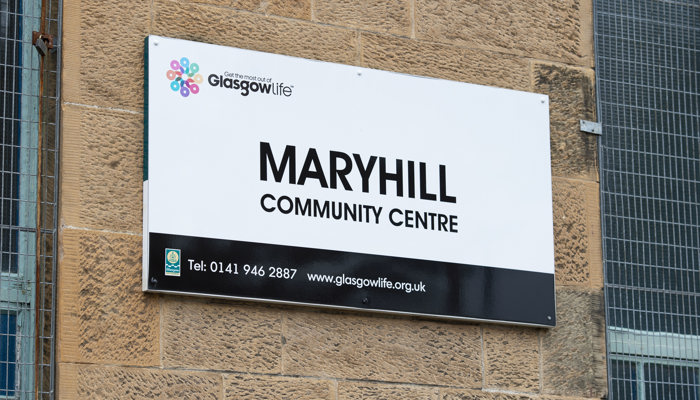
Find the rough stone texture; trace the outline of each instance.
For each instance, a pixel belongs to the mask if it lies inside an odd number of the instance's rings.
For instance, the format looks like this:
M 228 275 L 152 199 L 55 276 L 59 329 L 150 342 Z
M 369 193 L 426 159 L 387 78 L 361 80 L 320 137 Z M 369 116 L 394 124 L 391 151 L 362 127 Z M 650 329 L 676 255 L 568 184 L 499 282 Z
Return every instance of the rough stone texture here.
M 64 225 L 140 233 L 142 229 L 142 214 L 143 116 L 139 114 L 103 109 L 64 105 L 62 122 L 63 126 L 62 137 L 63 141 L 62 162 L 61 167 L 64 175 L 61 193 L 62 198 L 61 217 Z
M 597 164 L 597 136 L 580 131 L 580 119 L 596 121 L 595 108 L 594 75 L 592 70 L 553 64 L 534 63 L 533 68 L 534 90 L 539 93 L 547 94 L 550 98 L 550 121 L 552 172 L 554 176 L 573 177 L 598 180 Z
M 293 399 L 303 400 L 322 399 L 335 400 L 335 386 L 332 381 L 326 380 L 267 376 L 226 375 L 224 378 L 224 400 L 246 400 L 269 399 Z
M 498 388 L 522 392 L 538 392 L 540 384 L 539 330 L 532 328 L 526 328 L 495 326 L 483 326 L 484 344 L 485 386 L 491 388 Z
M 314 21 L 385 33 L 390 33 L 409 37 L 411 30 L 409 0 L 315 0 L 314 5 Z
M 141 259 L 142 237 L 138 236 L 66 229 L 61 234 L 64 255 L 59 265 L 60 277 L 59 313 L 61 320 L 58 344 L 60 360 L 76 362 L 94 362 L 130 365 L 157 365 L 159 350 L 159 317 L 157 297 L 141 293 Z
M 59 398 L 63 400 L 75 400 L 79 399 L 94 400 L 124 399 L 141 400 L 159 399 L 164 400 L 178 399 L 187 400 L 219 400 L 221 392 L 221 376 L 217 374 L 188 371 L 171 371 L 159 369 L 128 368 L 100 366 L 72 365 L 63 365 L 58 367 L 63 381 L 67 382 L 74 380 L 73 384 L 59 385 Z
M 600 215 L 600 203 L 599 182 L 553 178 L 554 224 L 556 275 L 557 283 L 561 285 L 587 285 L 595 289 L 602 289 L 604 284 L 602 253 L 602 239 Z
M 576 285 L 591 286 L 591 275 L 602 276 L 602 264 L 600 251 L 594 251 L 601 246 L 598 226 L 600 217 L 598 203 L 598 184 L 594 182 L 553 178 L 553 209 L 555 248 L 555 277 L 558 285 Z M 603 284 L 593 284 L 598 286 Z
M 556 395 L 590 397 L 599 398 L 607 392 L 604 332 L 604 304 L 602 290 L 586 290 L 575 288 L 558 288 L 557 293 L 557 327 L 544 331 L 542 338 L 543 378 L 543 393 Z
M 281 352 L 281 312 L 272 308 L 229 302 L 220 304 L 173 297 L 163 300 L 162 345 L 162 360 L 164 366 L 234 371 L 241 372 L 279 373 Z
M 529 400 L 540 399 L 537 397 L 531 397 L 527 395 L 487 392 L 472 390 L 464 390 L 444 388 L 440 390 L 440 400 Z
M 579 64 L 584 63 L 584 57 L 589 56 L 590 47 L 583 31 L 581 27 L 581 0 L 504 2 L 500 0 L 416 0 L 416 38 L 425 40 L 450 43 L 462 46 L 501 50 L 534 58 L 562 60 Z
M 288 17 L 311 20 L 311 0 L 181 0 L 179 1 L 194 3 L 215 5 L 219 6 L 245 10 L 265 14 L 271 14 Z
M 590 276 L 587 253 L 589 246 L 587 230 L 584 199 L 584 186 L 579 182 L 573 182 L 560 179 L 553 179 L 553 226 L 555 242 L 555 275 L 557 284 L 588 284 Z
M 439 393 L 438 389 L 429 387 L 382 384 L 351 382 L 340 382 L 338 385 L 338 400 L 363 400 L 367 399 L 386 400 L 402 399 L 403 400 L 437 400 Z
M 522 90 L 531 90 L 531 84 L 528 70 L 529 64 L 525 59 L 506 54 L 489 51 L 459 48 L 447 45 L 423 42 L 402 38 L 362 32 L 361 36 L 362 56 L 362 66 L 419 75 Z
M 471 325 L 431 322 L 306 312 L 290 312 L 285 316 L 284 331 L 283 372 L 287 374 L 397 382 L 407 382 L 417 384 L 444 384 L 463 386 L 481 385 L 481 365 L 480 358 L 481 348 L 479 327 Z
M 144 38 L 147 34 L 150 21 L 150 0 L 105 1 L 101 0 L 71 0 L 64 3 L 64 23 L 66 27 L 63 43 L 68 43 L 64 50 L 63 67 L 63 99 L 69 102 L 128 109 L 139 111 L 143 110 Z
M 271 0 L 273 1 L 260 0 L 261 3 L 266 5 L 265 12 L 271 14 L 302 19 L 311 19 L 311 5 L 310 7 L 311 0 Z
M 154 34 L 242 48 L 348 64 L 357 64 L 358 54 L 357 33 L 349 30 L 316 24 L 308 22 L 268 16 L 204 5 L 158 0 L 155 5 L 153 29 Z
M 584 198 L 587 229 L 589 239 L 588 254 L 590 277 L 590 286 L 594 289 L 603 289 L 604 283 L 603 254 L 602 256 L 602 231 L 600 215 L 601 215 L 600 198 L 600 182 L 591 182 L 585 184 Z

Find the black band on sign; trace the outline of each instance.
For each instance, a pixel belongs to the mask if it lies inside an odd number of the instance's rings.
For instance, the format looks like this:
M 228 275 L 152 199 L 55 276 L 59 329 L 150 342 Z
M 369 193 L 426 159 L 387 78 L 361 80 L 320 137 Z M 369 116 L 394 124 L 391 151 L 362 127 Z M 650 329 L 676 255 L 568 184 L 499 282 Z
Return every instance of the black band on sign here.
M 547 326 L 555 326 L 554 274 L 491 267 L 299 247 L 153 233 L 149 233 L 149 259 L 148 290 L 207 296 L 240 298 L 389 312 L 406 313 L 449 318 L 474 319 Z M 166 276 L 166 253 L 168 249 L 178 251 L 178 256 L 171 258 Z

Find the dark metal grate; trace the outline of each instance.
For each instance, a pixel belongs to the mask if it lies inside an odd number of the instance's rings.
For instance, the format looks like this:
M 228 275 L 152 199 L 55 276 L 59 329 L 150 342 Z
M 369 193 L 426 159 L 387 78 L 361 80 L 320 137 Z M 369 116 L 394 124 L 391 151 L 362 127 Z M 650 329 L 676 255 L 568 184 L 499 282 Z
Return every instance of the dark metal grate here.
M 596 69 L 599 113 L 603 127 L 600 149 L 601 167 L 601 196 L 607 316 L 608 364 L 610 399 L 700 399 L 700 116 L 699 73 L 700 5 L 699 1 L 651 0 L 595 0 Z

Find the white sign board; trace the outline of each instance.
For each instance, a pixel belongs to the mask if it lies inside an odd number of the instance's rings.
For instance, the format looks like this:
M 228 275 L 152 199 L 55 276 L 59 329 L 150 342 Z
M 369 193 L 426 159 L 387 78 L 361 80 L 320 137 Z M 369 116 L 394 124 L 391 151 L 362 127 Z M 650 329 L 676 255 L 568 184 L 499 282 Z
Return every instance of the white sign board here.
M 144 289 L 464 318 L 495 320 L 552 326 L 554 316 L 553 249 L 548 97 L 543 95 L 428 78 L 154 36 L 147 37 L 146 145 L 144 195 Z M 504 288 L 536 280 L 535 288 L 522 287 L 522 295 L 547 288 L 546 299 L 528 308 L 533 315 L 520 320 L 507 312 L 493 314 L 443 310 L 445 304 L 426 309 L 412 307 L 446 291 L 464 291 L 450 284 L 487 286 L 492 272 L 509 282 Z M 275 293 L 315 291 L 324 292 L 307 298 L 287 297 Z M 225 287 L 208 289 L 217 276 L 232 280 Z M 466 297 L 469 311 L 482 301 Z M 352 297 L 337 304 L 333 299 L 344 296 Z M 382 289 L 392 297 L 385 305 Z M 200 280 L 195 289 L 183 284 Z M 412 266 L 401 272 L 401 263 Z

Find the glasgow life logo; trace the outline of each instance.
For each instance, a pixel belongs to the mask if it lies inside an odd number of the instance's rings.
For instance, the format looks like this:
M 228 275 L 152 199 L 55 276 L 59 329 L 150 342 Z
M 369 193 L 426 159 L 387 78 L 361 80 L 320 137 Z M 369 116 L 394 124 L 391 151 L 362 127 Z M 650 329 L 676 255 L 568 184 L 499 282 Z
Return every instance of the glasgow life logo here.
M 179 277 L 181 274 L 181 249 L 175 249 L 165 248 L 165 276 L 175 276 Z
M 172 60 L 170 63 L 170 68 L 167 72 L 166 75 L 170 83 L 170 88 L 174 91 L 179 92 L 182 97 L 187 97 L 191 94 L 195 95 L 195 94 L 199 93 L 199 86 L 203 81 L 202 75 L 198 73 L 199 71 L 199 65 L 196 63 L 190 63 L 190 61 L 187 57 L 183 57 L 178 60 Z
M 249 75 L 226 71 L 223 75 L 213 73 L 208 76 L 207 80 L 210 86 L 235 90 L 239 91 L 240 95 L 245 97 L 252 93 L 256 93 L 268 95 L 288 97 L 292 96 L 294 85 L 286 85 L 281 82 L 273 82 L 272 78 L 260 76 Z

